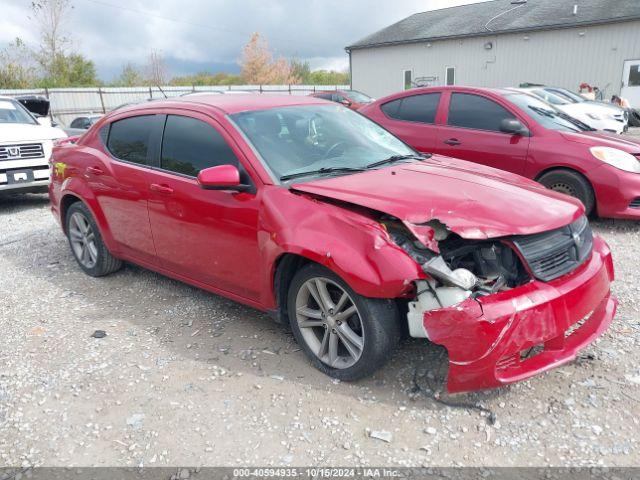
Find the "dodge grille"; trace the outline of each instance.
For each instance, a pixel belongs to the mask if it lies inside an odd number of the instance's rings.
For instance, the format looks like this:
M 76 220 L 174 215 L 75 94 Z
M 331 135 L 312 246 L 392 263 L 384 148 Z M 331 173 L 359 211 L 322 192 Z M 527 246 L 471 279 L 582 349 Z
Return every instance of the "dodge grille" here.
M 513 238 L 513 242 L 523 257 L 535 277 L 543 281 L 550 281 L 573 271 L 589 257 L 593 246 L 593 239 L 592 232 L 587 219 L 583 216 L 573 223 L 562 228 L 543 233 Z

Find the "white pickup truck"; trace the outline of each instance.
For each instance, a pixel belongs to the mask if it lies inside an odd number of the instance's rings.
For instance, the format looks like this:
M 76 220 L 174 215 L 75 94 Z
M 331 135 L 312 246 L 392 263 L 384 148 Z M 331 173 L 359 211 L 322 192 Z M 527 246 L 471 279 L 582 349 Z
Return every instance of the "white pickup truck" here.
M 17 101 L 10 97 L 0 96 L 0 195 L 10 193 L 43 192 L 47 190 L 50 176 L 49 167 L 49 161 L 52 151 L 53 141 L 68 136 L 60 129 L 49 126 L 41 125 L 27 109 Z

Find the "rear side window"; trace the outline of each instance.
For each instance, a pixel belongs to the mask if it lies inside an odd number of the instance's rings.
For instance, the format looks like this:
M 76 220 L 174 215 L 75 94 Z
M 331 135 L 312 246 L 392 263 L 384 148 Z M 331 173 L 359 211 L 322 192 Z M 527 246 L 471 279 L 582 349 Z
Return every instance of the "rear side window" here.
M 193 118 L 174 115 L 168 115 L 162 143 L 161 168 L 174 172 L 190 176 L 197 176 L 200 170 L 218 165 L 229 164 L 238 166 L 239 162 L 230 147 L 218 131 L 209 124 Z
M 401 98 L 387 103 L 381 106 L 382 111 L 388 116 L 398 120 L 422 123 L 430 124 L 434 124 L 441 93 L 431 93 L 429 94 L 415 95 Z
M 453 93 L 451 97 L 447 122 L 448 125 L 458 127 L 490 131 L 500 132 L 500 125 L 503 119 L 516 119 L 513 115 L 504 108 L 495 102 L 486 98 L 473 94 L 457 93 Z
M 81 117 L 73 120 L 70 125 L 70 128 L 87 128 L 88 124 L 89 123 L 87 118 L 85 117 Z
M 107 143 L 107 148 L 116 158 L 134 163 L 148 165 L 148 155 L 150 140 L 154 124 L 153 120 L 156 115 L 145 115 L 127 118 L 111 123 Z

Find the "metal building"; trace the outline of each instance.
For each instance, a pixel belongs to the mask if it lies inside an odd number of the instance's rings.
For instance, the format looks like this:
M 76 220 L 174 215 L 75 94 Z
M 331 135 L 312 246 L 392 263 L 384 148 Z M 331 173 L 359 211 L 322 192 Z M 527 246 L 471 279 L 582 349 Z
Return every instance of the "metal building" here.
M 350 58 L 352 87 L 377 98 L 413 86 L 456 84 L 494 87 L 517 86 L 523 83 L 534 83 L 564 87 L 576 91 L 582 83 L 598 87 L 607 99 L 614 95 L 620 95 L 628 99 L 633 107 L 640 108 L 640 0 L 494 0 L 485 2 L 418 13 L 368 36 L 346 48 Z

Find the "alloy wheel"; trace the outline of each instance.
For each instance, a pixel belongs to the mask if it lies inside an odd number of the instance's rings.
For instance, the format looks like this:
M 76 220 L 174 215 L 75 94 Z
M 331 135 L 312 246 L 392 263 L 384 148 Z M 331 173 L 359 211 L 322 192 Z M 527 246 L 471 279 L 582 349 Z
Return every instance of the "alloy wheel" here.
M 343 288 L 329 278 L 315 277 L 306 281 L 299 289 L 296 298 L 296 319 L 302 336 L 307 345 L 320 361 L 334 368 L 343 369 L 353 366 L 361 357 L 365 342 L 363 325 L 359 311 L 352 298 Z
M 85 268 L 90 269 L 96 265 L 98 257 L 98 251 L 96 243 L 95 233 L 88 219 L 81 213 L 76 211 L 71 216 L 69 222 L 69 237 L 72 248 L 75 255 L 78 260 Z

